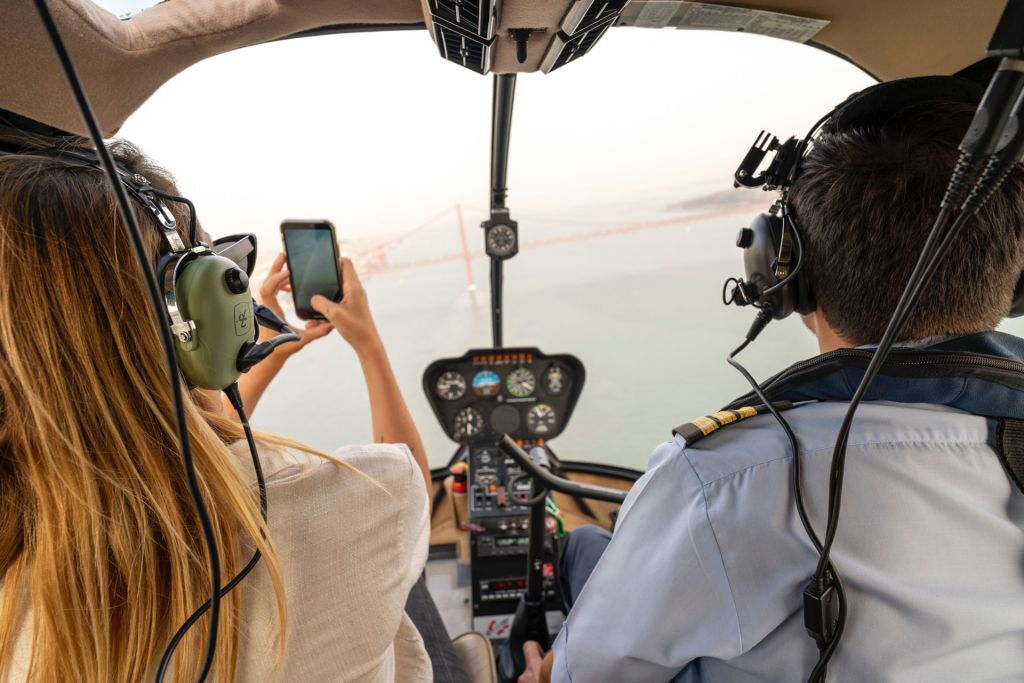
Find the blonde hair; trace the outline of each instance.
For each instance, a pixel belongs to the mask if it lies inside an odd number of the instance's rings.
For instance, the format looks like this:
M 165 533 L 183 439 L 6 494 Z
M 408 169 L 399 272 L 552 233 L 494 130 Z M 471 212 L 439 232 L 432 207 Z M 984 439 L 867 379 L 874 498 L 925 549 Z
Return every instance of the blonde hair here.
M 163 353 L 139 268 L 107 182 L 101 172 L 38 156 L 0 157 L 0 501 L 0 680 L 7 676 L 18 631 L 30 625 L 32 645 L 28 679 L 40 683 L 138 681 L 149 678 L 172 633 L 211 595 L 207 552 L 184 477 Z M 285 606 L 282 574 L 255 496 L 227 445 L 244 437 L 239 424 L 203 406 L 201 397 L 186 395 L 186 420 L 203 495 L 211 514 L 225 582 L 241 570 L 253 550 L 259 550 L 276 594 L 280 653 L 284 645 Z M 236 590 L 223 599 L 213 679 L 227 681 L 234 679 L 239 645 L 240 591 Z M 197 678 L 209 623 L 205 616 L 181 643 L 174 660 L 173 680 L 183 682 Z M 168 193 L 177 194 L 169 177 L 148 163 L 135 148 L 121 142 L 113 147 L 119 161 Z M 136 211 L 154 263 L 159 249 L 158 234 L 143 211 Z M 187 216 L 175 205 L 180 230 L 187 243 Z

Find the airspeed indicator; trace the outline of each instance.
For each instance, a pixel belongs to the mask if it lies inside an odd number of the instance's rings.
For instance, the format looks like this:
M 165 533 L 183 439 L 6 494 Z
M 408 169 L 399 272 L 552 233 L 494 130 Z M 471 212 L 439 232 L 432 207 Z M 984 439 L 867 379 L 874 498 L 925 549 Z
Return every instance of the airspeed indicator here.
M 436 383 L 436 391 L 438 396 L 443 399 L 451 401 L 461 398 L 465 393 L 468 386 L 465 379 L 460 373 L 453 371 L 447 371 L 440 376 Z

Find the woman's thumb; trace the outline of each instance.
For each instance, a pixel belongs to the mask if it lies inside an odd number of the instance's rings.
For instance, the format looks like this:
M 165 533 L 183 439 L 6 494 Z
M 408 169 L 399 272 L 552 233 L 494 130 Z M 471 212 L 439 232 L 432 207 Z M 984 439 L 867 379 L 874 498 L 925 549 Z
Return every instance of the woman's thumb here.
M 317 312 L 329 319 L 338 307 L 338 304 L 332 301 L 326 297 L 318 294 L 311 297 L 310 302 L 311 307 Z

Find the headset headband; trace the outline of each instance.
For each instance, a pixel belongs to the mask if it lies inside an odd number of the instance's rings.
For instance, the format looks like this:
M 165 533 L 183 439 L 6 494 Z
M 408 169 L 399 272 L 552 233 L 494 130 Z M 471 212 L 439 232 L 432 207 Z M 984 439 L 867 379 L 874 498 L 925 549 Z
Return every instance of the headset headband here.
M 850 95 L 815 123 L 802 140 L 792 137 L 784 142 L 764 131 L 760 133 L 734 175 L 734 186 L 785 191 L 792 185 L 799 173 L 801 163 L 818 133 L 833 134 L 859 126 L 868 126 L 884 123 L 894 110 L 906 105 L 930 101 L 949 101 L 975 105 L 979 102 L 985 89 L 976 82 L 957 76 L 923 76 L 900 79 L 879 83 Z M 776 152 L 765 171 L 756 173 L 768 152 Z
M 903 106 L 928 101 L 949 101 L 977 105 L 984 92 L 983 86 L 971 80 L 957 76 L 922 76 L 894 80 L 876 84 L 850 95 L 833 109 L 822 126 L 822 132 L 831 133 L 857 126 L 869 125 L 883 122 L 889 113 Z

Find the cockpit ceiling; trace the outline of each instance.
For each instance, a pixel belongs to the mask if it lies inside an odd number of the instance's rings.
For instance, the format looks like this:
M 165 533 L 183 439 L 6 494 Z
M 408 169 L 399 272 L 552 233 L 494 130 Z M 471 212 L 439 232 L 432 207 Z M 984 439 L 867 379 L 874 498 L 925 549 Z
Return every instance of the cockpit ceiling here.
M 192 64 L 216 54 L 328 26 L 401 28 L 426 24 L 423 41 L 435 38 L 428 0 L 169 0 L 124 21 L 86 0 L 48 0 L 77 65 L 105 133 L 111 135 L 163 83 Z M 912 75 L 953 73 L 979 60 L 1006 0 L 778 0 L 708 1 L 712 4 L 746 7 L 829 21 L 813 39 L 814 43 L 842 55 L 883 80 Z M 85 132 L 31 0 L 4 0 L 0 25 L 0 107 L 68 131 Z M 565 17 L 579 0 L 502 0 L 488 70 L 498 73 L 538 71 Z M 525 62 L 519 63 L 510 29 L 536 29 L 529 37 Z M 771 72 L 771 64 L 750 65 L 783 84 L 786 75 Z M 790 83 L 787 87 L 809 87 L 813 84 Z M 459 68 L 442 62 L 437 68 Z

